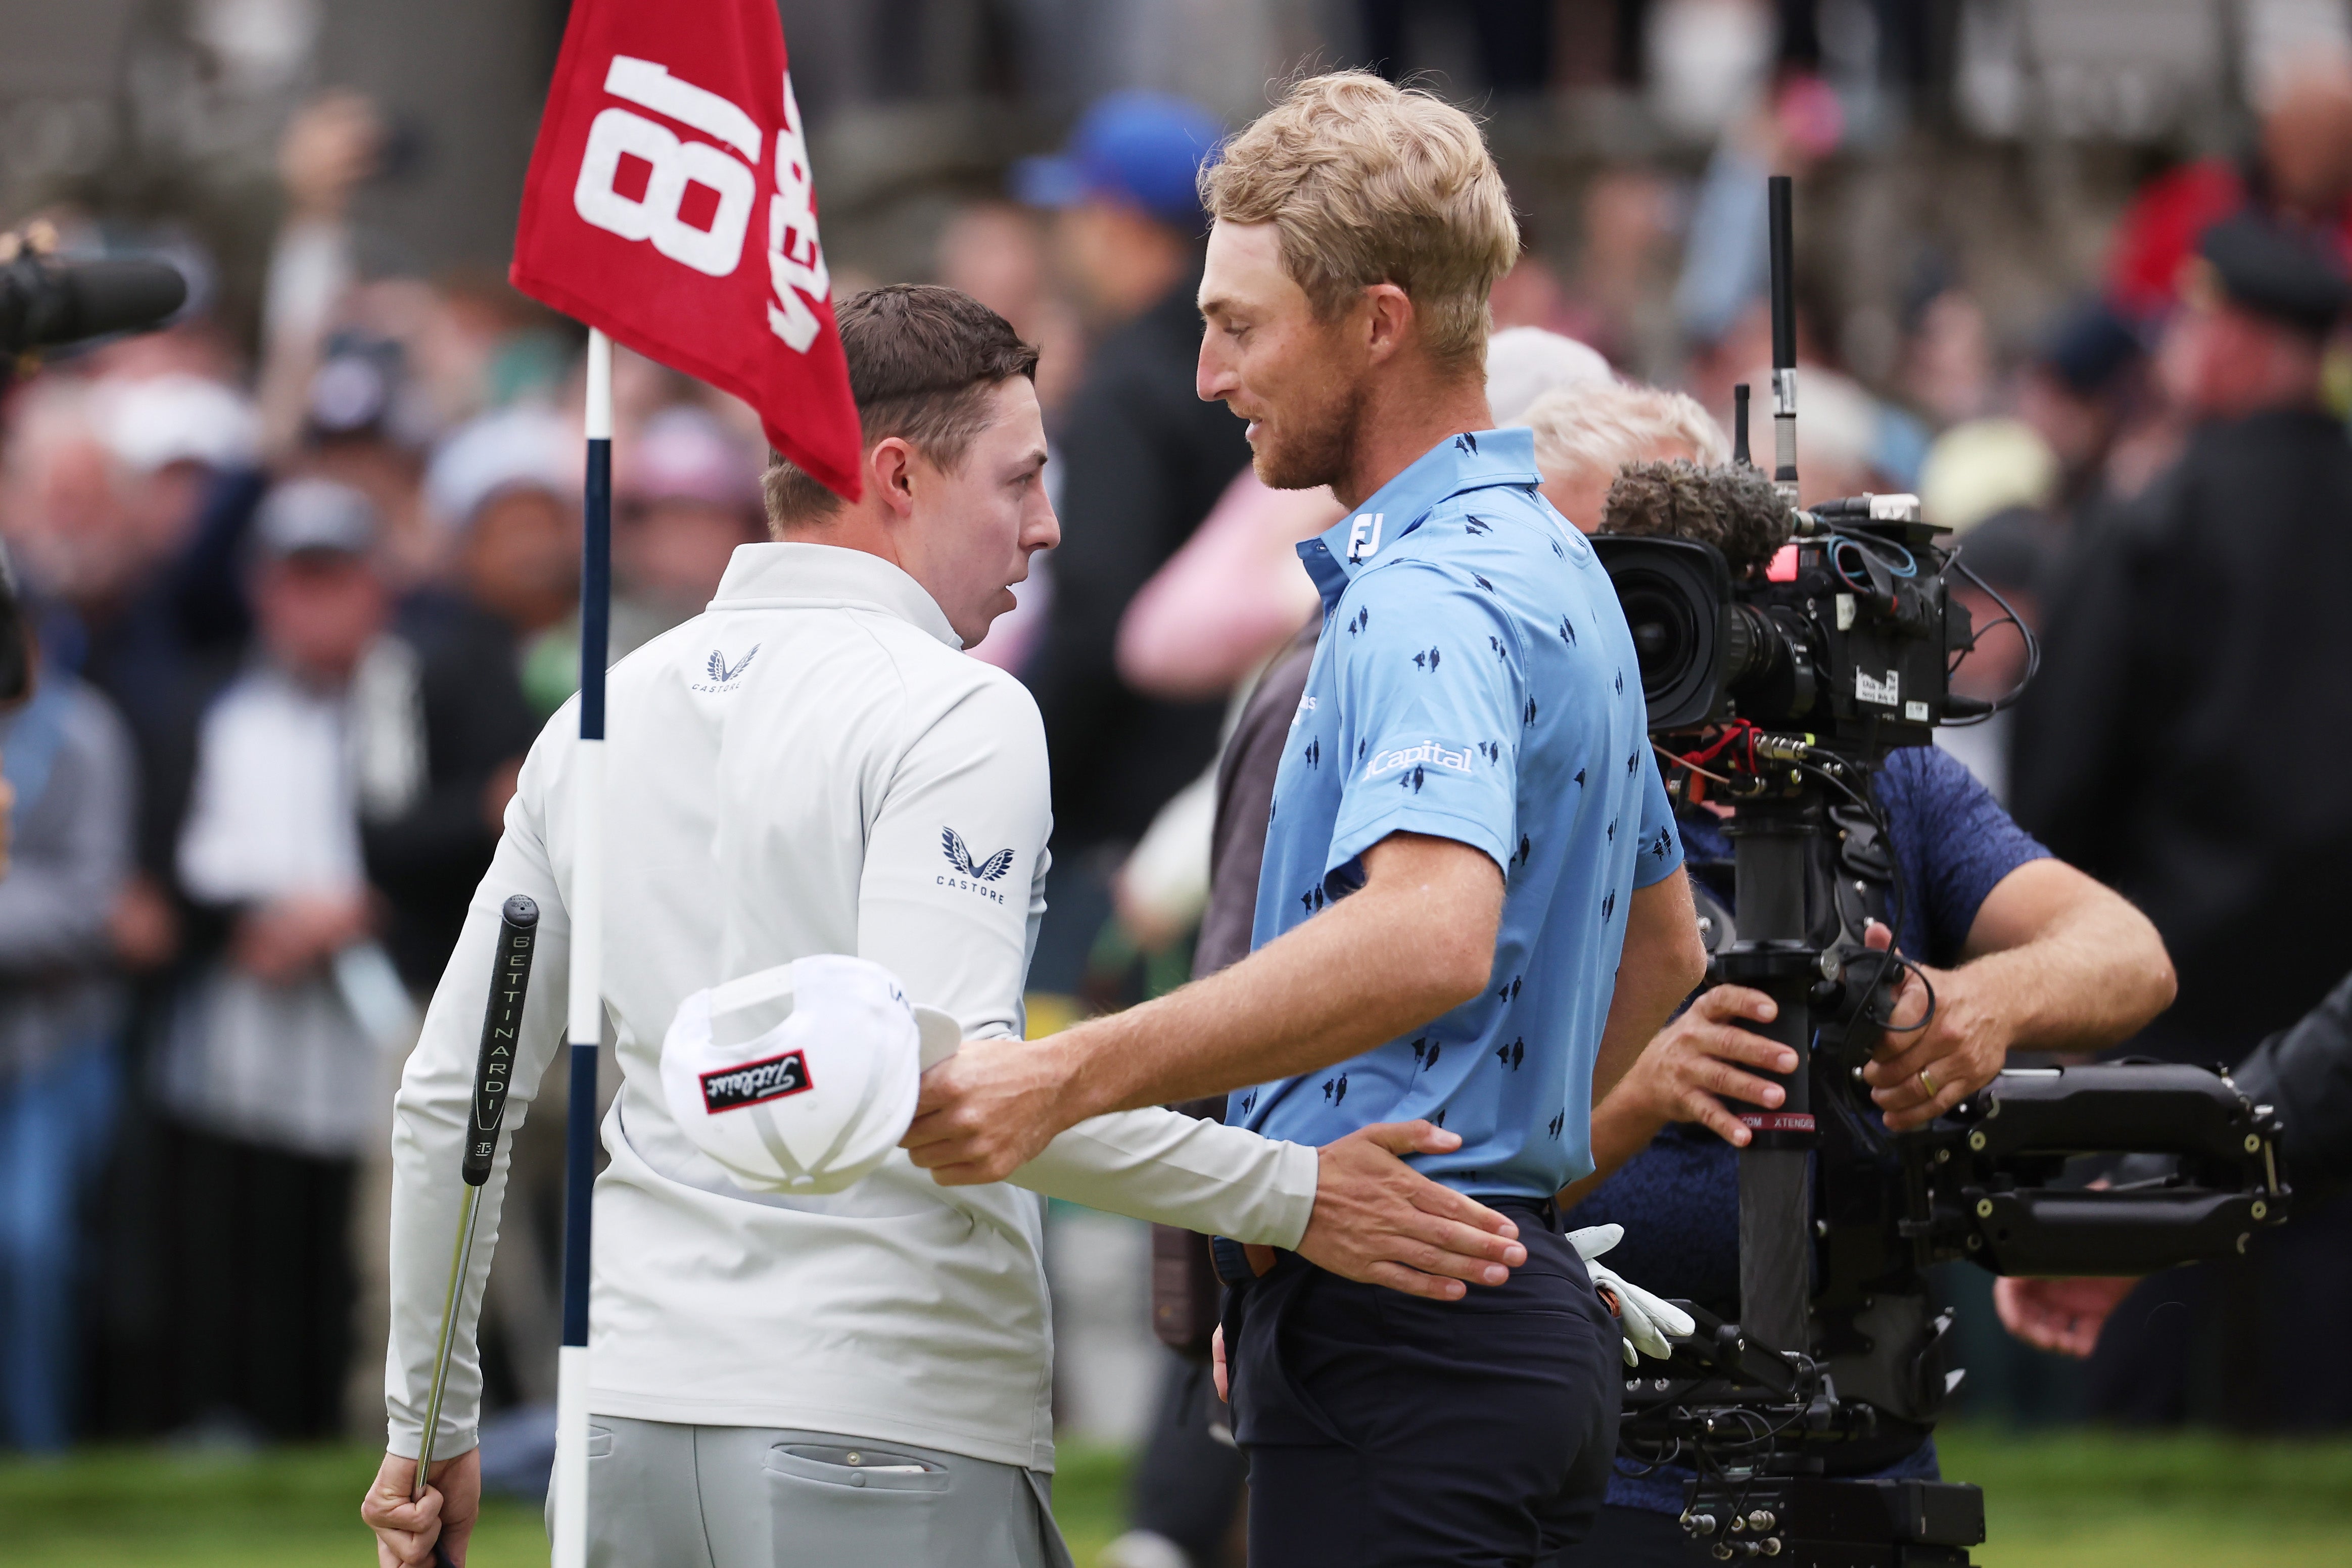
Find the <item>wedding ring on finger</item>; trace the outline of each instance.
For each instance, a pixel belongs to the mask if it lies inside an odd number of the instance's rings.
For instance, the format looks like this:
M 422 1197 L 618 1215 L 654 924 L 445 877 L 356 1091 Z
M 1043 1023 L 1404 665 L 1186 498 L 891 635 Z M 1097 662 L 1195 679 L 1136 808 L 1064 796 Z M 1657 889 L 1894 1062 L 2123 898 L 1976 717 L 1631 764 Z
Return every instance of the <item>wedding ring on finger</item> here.
M 1933 1100 L 1938 1092 L 1938 1088 L 1928 1068 L 1923 1067 L 1916 1074 L 1918 1082 L 1929 1099 Z

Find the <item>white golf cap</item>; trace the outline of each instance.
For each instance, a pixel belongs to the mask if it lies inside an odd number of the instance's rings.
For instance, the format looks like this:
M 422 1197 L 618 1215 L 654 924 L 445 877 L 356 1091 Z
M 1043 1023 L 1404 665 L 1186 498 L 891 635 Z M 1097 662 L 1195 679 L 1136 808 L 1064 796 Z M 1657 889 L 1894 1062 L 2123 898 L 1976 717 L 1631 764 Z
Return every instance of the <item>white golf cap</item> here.
M 914 1116 L 920 1071 L 955 1052 L 962 1031 L 950 1015 L 910 1002 L 893 975 L 876 963 L 844 955 L 818 955 L 756 973 L 687 997 L 664 1038 L 661 1081 L 672 1117 L 697 1146 L 746 1189 L 807 1195 L 829 1194 L 846 1188 L 882 1163 L 904 1135 Z

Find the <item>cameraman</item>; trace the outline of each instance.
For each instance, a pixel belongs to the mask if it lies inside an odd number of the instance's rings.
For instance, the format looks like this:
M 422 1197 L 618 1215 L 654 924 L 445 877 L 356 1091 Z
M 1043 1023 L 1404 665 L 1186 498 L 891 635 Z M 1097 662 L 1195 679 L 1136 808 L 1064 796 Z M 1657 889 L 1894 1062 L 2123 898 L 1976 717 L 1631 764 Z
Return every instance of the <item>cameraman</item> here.
M 1918 1129 L 1992 1079 L 2011 1048 L 2094 1050 L 2133 1033 L 2171 1000 L 2172 971 L 2156 930 L 2125 900 L 2048 854 L 1953 757 L 1932 746 L 1892 752 L 1871 786 L 1903 889 L 1894 945 L 1920 962 L 1934 991 L 1934 1015 L 1925 1029 L 1889 1035 L 1864 1076 L 1890 1131 Z M 1783 1092 L 1745 1069 L 1794 1070 L 1793 1051 L 1742 1026 L 1770 1021 L 1774 1004 L 1759 991 L 1725 984 L 1705 990 L 1659 1034 L 1594 1113 L 1591 1146 L 1596 1172 L 1563 1191 L 1564 1227 L 1624 1224 L 1623 1271 L 1660 1295 L 1689 1299 L 1729 1319 L 1738 1316 L 1738 1149 L 1750 1137 L 1723 1099 L 1774 1107 Z M 1629 468 L 1609 495 L 1603 530 L 1700 537 L 1724 549 L 1735 576 L 1759 572 L 1788 530 L 1769 485 L 1752 471 L 1648 464 Z M 1633 1568 L 1707 1562 L 1677 1524 L 1691 1472 L 1666 1467 L 1634 1475 L 1621 1460 L 1595 1531 L 1561 1559 L 1561 1568 Z M 1722 927 L 1736 915 L 1727 807 L 1683 805 L 1675 810 L 1701 911 Z M 1930 1441 L 1887 1467 L 1883 1450 L 1865 1460 L 1873 1473 L 1933 1477 L 1937 1458 Z M 1920 1019 L 1927 1001 L 1917 977 L 1907 977 L 1891 1019 Z M 1840 1180 L 1833 1166 L 1821 1172 L 1824 1186 Z M 1891 935 L 1874 924 L 1874 945 Z

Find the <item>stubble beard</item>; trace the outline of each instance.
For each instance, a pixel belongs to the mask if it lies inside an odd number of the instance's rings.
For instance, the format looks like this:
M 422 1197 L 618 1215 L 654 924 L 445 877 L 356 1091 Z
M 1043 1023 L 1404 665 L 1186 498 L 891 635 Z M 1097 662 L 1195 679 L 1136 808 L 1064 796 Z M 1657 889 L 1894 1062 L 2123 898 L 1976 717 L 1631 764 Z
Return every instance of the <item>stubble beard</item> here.
M 1254 457 L 1254 469 L 1260 481 L 1274 490 L 1301 490 L 1328 485 L 1337 491 L 1353 466 L 1362 418 L 1363 396 L 1361 386 L 1349 383 L 1323 403 L 1301 414 L 1288 435 L 1279 442 L 1264 441 Z

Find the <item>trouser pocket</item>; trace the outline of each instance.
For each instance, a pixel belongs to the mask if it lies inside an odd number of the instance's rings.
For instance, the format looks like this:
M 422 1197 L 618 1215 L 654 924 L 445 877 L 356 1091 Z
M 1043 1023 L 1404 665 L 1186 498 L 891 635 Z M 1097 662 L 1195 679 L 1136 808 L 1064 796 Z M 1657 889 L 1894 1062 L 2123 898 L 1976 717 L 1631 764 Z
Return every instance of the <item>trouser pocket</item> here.
M 764 1455 L 776 1568 L 837 1568 L 845 1563 L 924 1568 L 957 1560 L 939 1538 L 939 1521 L 955 1482 L 952 1472 L 937 1461 L 879 1445 L 847 1447 L 797 1442 L 774 1445 Z

